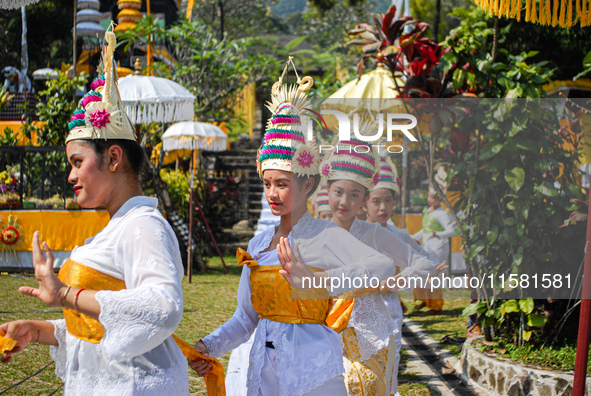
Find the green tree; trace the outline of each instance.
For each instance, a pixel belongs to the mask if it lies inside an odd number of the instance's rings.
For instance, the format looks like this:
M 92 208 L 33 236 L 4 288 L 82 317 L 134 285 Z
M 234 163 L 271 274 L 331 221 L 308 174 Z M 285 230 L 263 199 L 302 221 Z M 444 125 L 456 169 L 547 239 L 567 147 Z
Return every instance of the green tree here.
M 37 69 L 49 66 L 57 67 L 63 63 L 72 64 L 72 36 L 71 32 L 73 21 L 73 2 L 66 0 L 44 0 L 26 7 L 27 19 L 27 32 L 29 59 L 29 73 Z M 22 27 L 20 10 L 3 10 L 0 14 L 0 43 L 0 67 L 13 66 L 20 68 L 21 45 L 21 37 Z
M 170 65 L 156 62 L 155 73 L 160 76 L 172 79 L 190 90 L 197 98 L 195 106 L 195 114 L 201 121 L 229 121 L 233 115 L 233 107 L 242 88 L 253 82 L 260 82 L 277 69 L 278 65 L 274 59 L 251 49 L 259 40 L 255 38 L 226 39 L 222 41 L 217 40 L 214 34 L 208 32 L 208 28 L 197 21 L 190 22 L 185 20 L 166 29 L 154 25 L 149 15 L 138 22 L 134 29 L 120 35 L 127 48 L 135 43 L 147 43 L 146 37 L 152 37 L 150 43 L 161 43 L 166 45 L 175 61 Z
M 50 145 L 57 146 L 64 145 L 67 134 L 67 126 L 71 116 L 78 104 L 78 99 L 75 94 L 77 90 L 83 89 L 87 81 L 88 76 L 84 72 L 77 75 L 72 78 L 69 71 L 64 72 L 59 72 L 57 79 L 46 81 L 46 89 L 38 94 L 47 97 L 47 101 L 37 103 L 37 115 L 44 125 L 36 126 L 30 123 L 26 125 L 28 129 L 27 134 L 30 139 L 32 129 L 36 132 L 38 144 L 43 146 Z
M 211 33 L 220 41 L 224 37 L 228 37 L 232 40 L 243 37 L 253 37 L 270 31 L 274 24 L 269 11 L 268 1 L 260 0 L 243 1 L 237 0 L 206 0 L 195 2 L 192 17 L 194 21 L 198 21 L 200 25 L 206 26 L 209 33 Z

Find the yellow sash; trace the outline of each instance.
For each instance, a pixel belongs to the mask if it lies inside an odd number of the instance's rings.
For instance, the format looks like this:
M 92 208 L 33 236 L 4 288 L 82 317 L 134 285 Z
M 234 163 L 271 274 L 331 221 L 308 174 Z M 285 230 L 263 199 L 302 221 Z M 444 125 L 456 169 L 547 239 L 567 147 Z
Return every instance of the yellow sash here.
M 118 291 L 126 288 L 125 282 L 121 280 L 72 260 L 68 259 L 59 272 L 58 278 L 67 285 L 77 288 L 82 288 L 90 290 L 105 290 Z M 98 320 L 91 318 L 72 309 L 63 308 L 68 332 L 79 339 L 98 344 L 104 335 L 104 329 Z M 224 396 L 226 393 L 223 367 L 217 359 L 204 356 L 190 345 L 173 334 L 174 339 L 186 358 L 193 360 L 204 359 L 211 363 L 213 367 L 205 379 L 208 396 Z
M 61 268 L 58 275 L 59 279 L 67 285 L 77 288 L 82 288 L 90 290 L 103 290 L 118 291 L 126 288 L 125 282 L 121 280 L 70 259 L 69 258 Z M 104 329 L 98 320 L 70 309 L 64 307 L 63 310 L 68 332 L 77 338 L 93 343 L 99 343 L 104 334 Z
M 342 331 L 347 325 L 352 309 L 354 299 L 337 300 L 338 309 L 331 312 L 334 301 L 329 298 L 328 290 L 322 289 L 303 290 L 292 288 L 279 272 L 281 265 L 259 266 L 256 260 L 252 259 L 249 253 L 239 247 L 236 255 L 239 260 L 239 265 L 246 265 L 251 269 L 250 280 L 252 288 L 251 301 L 260 318 L 264 318 L 278 322 L 298 324 L 325 324 L 338 332 Z M 313 272 L 323 271 L 321 269 L 310 267 Z

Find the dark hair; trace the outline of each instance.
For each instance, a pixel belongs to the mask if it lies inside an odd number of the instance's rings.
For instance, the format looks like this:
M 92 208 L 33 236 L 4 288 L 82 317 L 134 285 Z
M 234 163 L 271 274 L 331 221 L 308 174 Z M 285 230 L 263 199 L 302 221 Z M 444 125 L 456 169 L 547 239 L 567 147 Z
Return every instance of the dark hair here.
M 90 139 L 88 140 L 82 140 L 90 145 L 98 156 L 102 156 L 111 146 L 116 145 L 120 146 L 125 154 L 130 165 L 132 172 L 138 177 L 144 163 L 144 152 L 141 146 L 136 141 L 123 139 L 111 139 L 107 140 L 103 139 Z
M 298 183 L 300 186 L 309 178 L 313 178 L 314 180 L 314 184 L 307 196 L 309 198 L 313 195 L 317 188 L 320 182 L 320 175 L 317 174 L 312 176 L 299 176 L 295 174 L 292 173 L 292 175 Z

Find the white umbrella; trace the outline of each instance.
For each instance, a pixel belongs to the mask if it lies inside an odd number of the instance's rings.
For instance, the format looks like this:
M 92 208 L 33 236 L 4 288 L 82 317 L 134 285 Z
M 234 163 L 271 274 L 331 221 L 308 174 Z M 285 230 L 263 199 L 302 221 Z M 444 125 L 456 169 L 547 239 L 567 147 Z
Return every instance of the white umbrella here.
M 38 2 L 40 0 L 0 0 L 0 9 L 15 9 L 27 6 Z
M 196 97 L 188 90 L 176 82 L 163 78 L 151 76 L 129 75 L 118 80 L 118 87 L 123 105 L 125 106 L 125 110 L 133 124 L 137 124 L 155 122 L 167 123 L 191 120 L 194 116 L 194 104 Z
M 166 152 L 190 150 L 192 154 L 194 150 L 223 151 L 227 148 L 227 136 L 220 128 L 214 125 L 200 122 L 190 122 L 182 122 L 176 123 L 169 127 L 162 137 L 162 149 Z M 192 267 L 191 263 L 192 251 L 192 246 L 193 204 L 194 198 L 205 224 L 223 264 L 227 271 L 226 265 L 223 256 L 220 251 L 200 204 L 193 192 L 194 173 L 193 169 L 195 165 L 193 154 L 191 156 L 190 172 L 191 174 L 189 185 L 191 190 L 189 208 L 189 235 L 188 266 L 187 270 L 188 282 L 191 283 L 192 275 Z
M 170 152 L 176 150 L 186 150 L 225 151 L 227 147 L 227 135 L 218 127 L 212 124 L 191 121 L 189 122 L 178 122 L 169 127 L 162 137 L 162 147 L 165 152 Z
M 57 79 L 58 77 L 58 73 L 55 69 L 47 68 L 43 68 L 37 70 L 32 73 L 33 77 L 33 79 L 38 80 L 44 80 Z

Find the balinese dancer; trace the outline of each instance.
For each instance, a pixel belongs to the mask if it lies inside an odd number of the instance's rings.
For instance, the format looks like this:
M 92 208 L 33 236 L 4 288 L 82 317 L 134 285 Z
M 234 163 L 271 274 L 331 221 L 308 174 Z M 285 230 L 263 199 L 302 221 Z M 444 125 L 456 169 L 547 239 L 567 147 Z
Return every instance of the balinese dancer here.
M 376 169 L 376 183 L 370 194 L 366 206 L 368 214 L 368 222 L 379 224 L 394 234 L 399 238 L 411 246 L 413 250 L 422 255 L 428 257 L 435 262 L 439 262 L 439 258 L 430 254 L 421 247 L 410 235 L 406 230 L 400 230 L 394 225 L 388 224 L 388 220 L 392 217 L 395 195 L 399 190 L 397 171 L 395 166 L 389 157 L 384 153 L 378 156 L 379 160 Z M 397 376 L 400 359 L 400 353 L 402 345 L 402 335 L 401 331 L 403 319 L 403 314 L 402 303 L 398 296 L 398 292 L 394 292 L 382 295 L 395 325 L 394 338 L 396 345 L 396 356 L 393 364 L 394 372 L 392 379 L 392 394 L 397 394 L 398 383 Z M 442 268 L 438 265 L 437 269 Z
M 417 240 L 422 240 L 422 244 L 425 250 L 442 261 L 447 260 L 450 253 L 450 238 L 455 235 L 455 229 L 452 218 L 441 205 L 441 199 L 433 185 L 429 185 L 428 201 L 429 207 L 423 210 L 422 229 L 411 237 Z M 413 291 L 414 298 L 421 302 L 413 308 L 416 309 L 428 308 L 427 314 L 436 314 L 442 311 L 444 303 L 443 296 L 443 292 L 441 288 L 434 289 L 432 292 L 430 288 L 418 288 Z M 443 168 L 440 168 L 435 177 L 435 182 L 445 191 L 445 180 L 446 176 Z
M 51 358 L 56 362 L 56 373 L 64 382 L 64 395 L 187 395 L 189 391 L 186 360 L 172 336 L 183 316 L 182 265 L 177 239 L 172 229 L 157 209 L 157 199 L 143 196 L 138 178 L 144 156 L 143 150 L 137 142 L 133 126 L 126 115 L 118 93 L 113 55 L 117 41 L 111 25 L 105 35 L 108 44 L 102 58 L 102 74 L 91 83 L 92 90 L 84 96 L 70 123 L 66 144 L 67 157 L 72 167 L 68 180 L 73 185 L 78 204 L 84 208 L 106 208 L 111 218 L 106 227 L 82 246 L 75 249 L 56 277 L 53 271 L 54 257 L 47 243 L 43 242 L 44 255 L 39 244 L 39 231 L 33 236 L 33 263 L 39 288 L 21 287 L 19 292 L 37 298 L 52 307 L 63 307 L 65 319 L 47 321 L 41 320 L 8 322 L 0 326 L 1 331 L 18 342 L 17 347 L 2 356 L 4 362 L 10 361 L 13 353 L 21 351 L 30 341 L 50 345 Z
M 290 267 L 279 261 L 278 249 L 288 243 L 297 247 L 302 258 L 320 279 L 326 277 L 376 277 L 382 280 L 395 274 L 395 266 L 391 260 L 359 242 L 348 233 L 330 222 L 312 218 L 307 207 L 307 201 L 318 185 L 319 156 L 315 146 L 306 140 L 302 131 L 302 114 L 307 104 L 305 91 L 312 81 L 308 76 L 293 86 L 281 86 L 281 80 L 274 86 L 270 108 L 272 114 L 258 158 L 258 170 L 265 187 L 265 195 L 275 216 L 280 216 L 280 223 L 253 238 L 249 243 L 248 252 L 239 252 L 240 264 L 244 264 L 237 295 L 237 309 L 229 321 L 198 342 L 196 348 L 215 357 L 220 356 L 248 340 L 253 331 L 257 329 L 251 350 L 247 381 L 248 395 L 346 395 L 340 336 L 333 328 L 327 326 L 327 319 L 331 306 L 326 289 L 316 289 L 308 291 L 292 288 L 286 279 L 301 288 L 302 277 L 296 279 Z M 190 362 L 190 366 L 201 375 L 207 374 L 209 367 L 200 362 Z M 331 289 L 334 294 L 353 289 L 334 285 Z M 341 322 L 332 323 L 337 330 Z
M 334 150 L 321 166 L 322 175 L 329 181 L 329 202 L 333 215 L 333 222 L 348 231 L 358 240 L 393 259 L 397 266 L 402 269 L 400 277 L 419 277 L 425 281 L 435 270 L 435 264 L 404 241 L 379 225 L 357 220 L 356 215 L 360 208 L 364 207 L 370 192 L 379 180 L 379 174 L 376 174 L 376 159 L 371 146 L 366 142 L 353 138 L 348 141 L 343 141 L 333 144 Z M 397 374 L 394 369 L 396 352 L 396 345 L 391 336 L 396 332 L 395 324 L 381 295 L 376 294 L 376 289 L 352 292 L 355 297 L 353 311 L 347 327 L 342 334 L 345 347 L 344 354 L 348 390 L 350 395 L 382 395 L 391 393 L 393 378 Z M 361 130 L 371 129 L 371 124 L 364 123 Z

